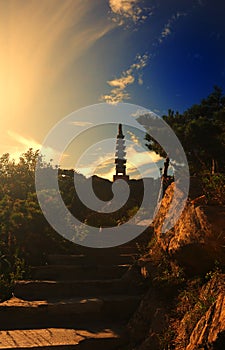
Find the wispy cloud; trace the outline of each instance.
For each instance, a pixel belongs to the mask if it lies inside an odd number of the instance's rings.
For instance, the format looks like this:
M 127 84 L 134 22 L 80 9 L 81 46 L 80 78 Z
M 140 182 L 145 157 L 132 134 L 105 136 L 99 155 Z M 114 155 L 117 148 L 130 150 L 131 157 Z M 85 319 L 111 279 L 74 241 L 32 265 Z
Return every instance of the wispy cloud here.
M 21 145 L 25 146 L 27 148 L 34 148 L 32 149 L 37 150 L 41 148 L 41 144 L 36 141 L 35 140 L 31 138 L 27 138 L 13 131 L 9 130 L 7 132 L 11 139 L 12 139 Z
M 144 176 L 152 176 L 157 177 L 159 176 L 159 172 L 158 168 L 156 164 L 158 162 L 162 159 L 160 156 L 153 152 L 147 151 L 142 150 L 142 152 L 136 149 L 137 145 L 134 141 L 134 143 L 128 146 L 126 150 L 127 154 L 126 156 L 127 160 L 127 173 L 134 178 L 138 179 Z M 112 180 L 113 176 L 115 173 L 115 168 L 112 164 L 111 167 L 102 167 L 99 175 L 108 179 Z
M 79 127 L 83 127 L 93 125 L 93 123 L 92 122 L 82 121 L 74 121 L 70 123 L 72 124 Z
M 139 144 L 139 140 L 137 136 L 133 133 L 131 131 L 127 131 L 127 133 L 129 136 L 132 142 L 137 143 L 135 144 Z
M 171 18 L 168 21 L 164 27 L 158 39 L 159 43 L 162 43 L 166 37 L 167 38 L 170 35 L 172 34 L 173 25 L 180 17 L 188 15 L 184 12 L 178 12 L 174 14 L 173 14 Z
M 117 79 L 116 79 L 109 81 L 108 82 L 109 86 L 117 88 L 121 90 L 124 90 L 126 87 L 127 86 L 131 84 L 135 81 L 135 79 L 131 72 L 125 71 L 127 72 L 123 73 L 123 76 Z
M 152 14 L 152 9 L 143 7 L 143 1 L 141 0 L 109 0 L 109 5 L 111 10 L 112 16 L 113 21 L 117 23 L 119 25 L 129 24 L 129 22 L 136 24 L 143 22 Z
M 130 135 L 133 138 L 129 144 L 126 149 L 127 167 L 127 173 L 135 178 L 140 178 L 144 172 L 145 176 L 152 176 L 152 174 L 156 177 L 160 174 L 156 163 L 163 159 L 157 154 L 148 150 L 144 150 L 139 144 L 138 140 L 132 132 Z M 115 173 L 115 165 L 114 161 L 115 157 L 115 152 L 108 152 L 103 155 L 101 151 L 94 159 L 93 161 L 88 163 L 88 156 L 83 162 L 78 165 L 77 170 L 82 173 L 86 176 L 89 177 L 95 174 L 102 177 L 112 180 Z
M 136 82 L 140 85 L 143 85 L 143 77 L 142 70 L 148 63 L 150 56 L 149 54 L 137 55 L 135 64 L 133 64 L 118 77 L 106 82 L 112 88 L 110 92 L 101 96 L 99 100 L 112 104 L 116 104 L 122 102 L 131 98 L 130 94 L 127 90 L 127 86 L 128 87 Z M 120 24 L 124 24 L 124 18 L 127 19 L 127 18 L 132 19 L 134 23 L 138 22 L 139 18 L 137 14 L 141 15 L 141 1 L 137 0 L 109 0 L 109 4 L 111 8 L 112 12 L 120 16 Z M 179 18 L 187 15 L 187 13 L 178 11 L 174 13 L 165 25 L 159 36 L 156 40 L 161 44 L 168 36 L 172 34 L 173 28 L 174 23 L 179 20 Z
M 22 135 L 11 130 L 8 130 L 7 133 L 10 138 L 15 142 L 17 143 L 17 146 L 13 146 L 12 148 L 12 152 L 10 154 L 11 158 L 16 159 L 14 160 L 18 161 L 22 153 L 26 152 L 30 147 L 34 150 L 41 150 L 44 157 L 47 162 L 51 160 L 53 160 L 53 163 L 56 164 L 54 160 L 59 159 L 60 154 L 61 155 L 58 151 L 51 148 L 50 147 L 43 149 L 42 145 L 32 138 L 26 137 Z M 61 158 L 64 158 L 69 156 L 65 153 L 64 153 Z
M 10 144 L 5 145 L 8 153 L 10 154 L 10 158 L 16 160 L 14 161 L 18 162 L 22 154 L 26 152 L 29 148 L 33 148 L 34 151 L 38 150 L 42 147 L 41 146 L 37 141 L 32 138 L 27 138 L 11 130 L 8 130 L 7 133 L 8 140 L 6 142 Z M 1 147 L 2 149 L 2 144 Z
M 114 156 L 115 156 L 114 152 L 108 152 L 104 154 L 103 155 L 103 151 L 97 154 L 99 155 L 95 155 L 94 159 L 91 163 L 89 160 L 88 162 L 89 158 L 84 158 L 82 162 L 78 164 L 77 169 L 78 171 L 88 177 L 92 176 L 94 174 L 107 177 L 106 174 L 113 172 L 114 166 Z
M 136 166 L 142 166 L 148 164 L 157 162 L 162 159 L 160 155 L 155 153 L 155 152 L 147 150 L 142 150 L 140 153 L 140 148 L 136 149 L 137 145 L 133 144 L 128 147 L 127 148 L 127 158 L 129 162 L 134 164 Z
M 112 88 L 109 94 L 102 95 L 100 98 L 101 101 L 104 101 L 111 104 L 116 104 L 125 100 L 126 100 L 130 99 L 130 95 L 126 90 L 127 87 L 135 82 L 136 78 L 139 84 L 143 84 L 141 73 L 142 69 L 146 66 L 149 59 L 149 55 L 147 54 L 143 54 L 145 55 L 137 55 L 136 60 L 136 62 L 131 65 L 127 70 L 123 71 L 120 77 L 107 81 L 108 85 Z M 141 76 L 141 80 L 140 82 L 140 78 Z
M 131 114 L 132 117 L 137 118 L 141 116 L 149 113 L 149 110 L 142 108 L 140 109 L 139 107 L 135 112 Z

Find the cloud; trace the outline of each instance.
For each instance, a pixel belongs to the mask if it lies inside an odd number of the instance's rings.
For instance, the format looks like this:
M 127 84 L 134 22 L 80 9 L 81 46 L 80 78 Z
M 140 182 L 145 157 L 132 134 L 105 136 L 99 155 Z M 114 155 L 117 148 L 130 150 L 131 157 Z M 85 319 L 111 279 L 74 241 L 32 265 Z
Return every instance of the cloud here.
M 100 100 L 110 104 L 116 104 L 125 100 L 129 100 L 130 98 L 130 94 L 123 91 L 121 91 L 118 89 L 114 89 L 112 90 L 111 90 L 110 94 L 102 95 L 100 98 Z
M 138 140 L 132 132 L 128 132 L 131 137 L 131 143 L 129 140 L 126 148 L 127 168 L 127 174 L 131 175 L 134 178 L 142 178 L 144 173 L 146 177 L 147 176 L 151 176 L 158 177 L 160 172 L 156 163 L 162 160 L 160 156 L 152 151 L 146 150 L 138 144 Z M 115 157 L 115 152 L 113 151 L 103 153 L 101 152 L 92 157 L 94 155 L 92 154 L 83 158 L 81 163 L 77 164 L 76 170 L 88 177 L 92 176 L 94 174 L 112 180 L 115 173 L 115 165 L 114 161 Z M 94 161 L 90 161 L 91 157 Z
M 18 162 L 22 154 L 26 152 L 29 148 L 31 148 L 36 151 L 36 150 L 40 150 L 41 146 L 38 142 L 31 138 L 27 138 L 11 130 L 7 130 L 7 135 L 9 138 L 9 144 L 5 145 L 8 153 L 10 154 L 10 158 L 16 160 L 14 161 Z M 14 143 L 12 145 L 12 141 L 13 139 Z
M 166 37 L 171 34 L 171 29 L 169 24 L 167 24 L 161 34 L 161 37 L 162 39 Z
M 14 160 L 18 161 L 22 153 L 26 152 L 29 148 L 31 148 L 36 151 L 37 150 L 41 150 L 44 157 L 47 162 L 58 159 L 61 154 L 58 151 L 48 147 L 44 149 L 41 144 L 34 140 L 35 139 L 25 137 L 11 130 L 8 130 L 7 133 L 9 137 L 19 144 L 18 146 L 13 146 L 11 147 L 12 151 L 10 154 L 11 158 L 16 159 Z M 63 158 L 68 157 L 68 155 L 64 153 L 61 158 L 60 160 Z
M 95 154 L 94 161 L 90 162 L 90 158 L 87 156 L 84 157 L 82 161 L 76 166 L 78 171 L 88 177 L 92 176 L 94 174 L 101 176 L 107 177 L 109 173 L 113 172 L 114 168 L 114 163 L 115 153 L 113 152 L 108 152 L 103 154 L 103 152 L 99 152 L 101 153 Z M 92 152 L 91 157 L 94 153 Z
M 139 144 L 139 140 L 137 136 L 133 133 L 129 131 L 127 131 L 127 133 L 130 137 L 131 141 L 137 144 Z
M 140 23 L 138 22 L 143 22 L 152 14 L 152 10 L 150 8 L 146 8 L 142 6 L 143 1 L 141 0 L 109 0 L 109 5 L 111 10 L 112 16 L 112 20 L 118 24 L 119 25 L 123 25 L 128 23 L 131 22 L 135 24 Z
M 161 160 L 162 158 L 160 155 L 155 153 L 155 152 L 147 150 L 142 150 L 140 153 L 140 147 L 136 148 L 137 146 L 134 144 L 133 144 L 127 147 L 127 157 L 128 161 L 136 166 L 141 166 L 152 163 L 155 163 Z
M 140 108 L 138 109 L 133 113 L 131 115 L 132 117 L 137 118 L 141 116 L 149 113 L 149 110 L 142 108 L 141 110 Z
M 119 89 L 123 90 L 127 87 L 125 86 L 132 84 L 135 80 L 134 76 L 131 74 L 128 75 L 127 71 L 122 77 L 114 80 L 108 81 L 109 86 L 118 88 Z
M 138 78 L 138 83 L 139 85 L 143 85 L 143 78 L 141 74 Z
M 83 127 L 91 125 L 93 125 L 93 123 L 92 122 L 82 121 L 75 121 L 70 123 L 72 124 L 79 127 Z
M 134 141 L 134 143 L 129 145 L 126 149 L 127 155 L 126 154 L 127 162 L 127 168 L 126 166 L 127 174 L 136 179 L 141 178 L 145 176 L 150 176 L 158 177 L 159 173 L 158 166 L 155 164 L 162 159 L 160 156 L 153 152 L 149 151 L 145 151 L 142 149 L 141 153 L 139 148 L 137 151 L 137 145 Z M 110 169 L 106 168 L 105 169 L 101 168 L 101 172 L 99 175 L 107 178 L 112 180 L 113 176 L 115 173 L 115 166 L 112 165 Z
M 27 148 L 34 148 L 32 149 L 37 150 L 41 148 L 41 144 L 37 142 L 33 139 L 31 138 L 27 138 L 13 131 L 9 130 L 8 129 L 8 134 L 13 140 L 22 145 L 26 147 Z
M 137 78 L 138 83 L 140 84 L 140 78 L 142 83 L 143 83 L 141 74 L 141 70 L 147 65 L 149 59 L 149 55 L 147 54 L 141 55 L 139 53 L 136 57 L 136 62 L 131 65 L 128 69 L 123 72 L 122 73 L 120 77 L 106 82 L 112 88 L 109 94 L 102 95 L 99 100 L 112 104 L 116 104 L 125 100 L 126 100 L 130 99 L 130 95 L 126 90 L 127 87 L 135 82 L 136 78 Z
M 162 43 L 164 40 L 166 38 L 173 33 L 172 32 L 173 25 L 180 17 L 188 15 L 186 13 L 182 12 L 177 12 L 176 14 L 172 15 L 172 16 L 168 21 L 166 25 L 164 27 L 158 39 L 159 43 Z

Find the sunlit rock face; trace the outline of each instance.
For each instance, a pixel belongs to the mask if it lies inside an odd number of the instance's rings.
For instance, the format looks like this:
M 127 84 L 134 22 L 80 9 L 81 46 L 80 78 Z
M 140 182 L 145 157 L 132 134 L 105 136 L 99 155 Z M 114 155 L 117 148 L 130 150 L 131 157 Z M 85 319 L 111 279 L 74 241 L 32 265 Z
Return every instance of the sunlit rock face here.
M 202 346 L 203 347 L 207 345 L 211 349 L 224 349 L 225 343 L 225 293 L 221 292 L 218 296 L 216 301 L 209 309 L 206 313 L 199 321 L 193 331 L 191 335 L 189 343 L 185 350 L 195 350 Z
M 213 206 L 206 205 L 205 199 L 197 185 L 192 192 L 180 217 L 173 228 L 165 233 L 161 231 L 174 194 L 174 184 L 170 184 L 162 201 L 160 208 L 154 221 L 155 236 L 146 254 L 139 259 L 138 264 L 149 279 L 149 289 L 129 323 L 128 328 L 134 350 L 160 350 L 165 347 L 161 344 L 169 344 L 173 350 L 225 350 L 225 276 L 219 269 L 215 269 L 215 262 L 221 267 L 225 265 L 225 227 L 224 223 L 225 213 L 225 207 Z M 184 285 L 178 273 L 177 278 L 172 278 L 173 265 L 186 271 Z M 163 270 L 160 271 L 162 262 L 166 256 L 167 262 L 167 279 L 163 279 Z M 179 202 L 182 197 L 182 193 L 177 193 L 174 208 L 175 212 L 179 207 Z
M 188 311 L 180 322 L 177 331 L 177 335 L 174 341 L 174 350 L 194 350 L 198 349 L 209 350 L 223 350 L 225 347 L 225 275 L 223 274 L 216 273 L 210 281 L 203 286 L 199 294 L 199 301 Z
M 174 184 L 169 186 L 161 203 L 160 209 L 154 221 L 152 236 L 152 240 L 145 255 L 140 258 L 138 262 L 143 276 L 149 279 L 149 289 L 132 318 L 127 325 L 131 341 L 135 350 L 160 350 L 165 347 L 161 344 L 169 344 L 175 350 L 225 350 L 225 275 L 219 270 L 215 268 L 215 262 L 225 265 L 224 239 L 225 233 L 224 228 L 225 208 L 217 206 L 208 206 L 204 197 L 195 182 L 195 188 L 191 187 L 191 194 L 181 215 L 174 227 L 164 234 L 162 228 L 174 195 Z M 175 200 L 174 211 L 178 210 L 183 194 L 178 192 Z M 176 271 L 183 271 L 187 272 L 184 279 Z M 166 257 L 166 264 L 163 268 L 163 261 Z M 165 279 L 165 268 L 167 274 Z
M 220 264 L 225 265 L 225 254 L 224 250 L 225 240 L 225 229 L 224 225 L 225 209 L 224 207 L 214 206 L 208 206 L 204 204 L 204 198 L 188 200 L 184 210 L 173 228 L 165 233 L 162 232 L 163 223 L 168 213 L 173 196 L 174 190 L 174 184 L 171 184 L 167 190 L 163 199 L 158 213 L 154 221 L 154 225 L 155 231 L 158 241 L 163 249 L 165 251 L 172 257 L 176 259 L 185 269 L 188 274 L 203 274 L 205 273 L 214 266 L 216 261 L 222 263 Z M 182 193 L 178 194 L 174 208 L 175 212 L 179 206 L 179 199 L 182 198 Z

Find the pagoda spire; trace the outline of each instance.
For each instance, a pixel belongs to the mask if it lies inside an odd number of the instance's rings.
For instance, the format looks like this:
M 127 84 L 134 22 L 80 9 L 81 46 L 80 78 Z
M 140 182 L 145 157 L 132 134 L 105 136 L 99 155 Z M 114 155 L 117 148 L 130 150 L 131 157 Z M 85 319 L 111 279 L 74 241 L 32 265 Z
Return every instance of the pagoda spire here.
M 119 124 L 118 129 L 117 139 L 116 146 L 115 159 L 116 169 L 116 173 L 113 177 L 113 181 L 115 181 L 118 179 L 122 179 L 127 181 L 129 180 L 129 176 L 127 175 L 126 174 L 126 160 L 125 155 L 126 157 L 125 146 L 125 142 L 123 133 L 122 128 L 122 124 Z

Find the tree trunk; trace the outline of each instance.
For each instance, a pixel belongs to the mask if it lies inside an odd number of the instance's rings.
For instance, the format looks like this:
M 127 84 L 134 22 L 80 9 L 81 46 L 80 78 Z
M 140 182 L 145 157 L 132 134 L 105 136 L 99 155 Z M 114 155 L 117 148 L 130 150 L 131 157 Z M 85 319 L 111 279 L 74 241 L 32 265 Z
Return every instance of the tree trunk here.
M 212 159 L 212 167 L 211 174 L 214 175 L 215 173 L 215 161 L 216 160 Z

